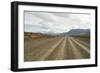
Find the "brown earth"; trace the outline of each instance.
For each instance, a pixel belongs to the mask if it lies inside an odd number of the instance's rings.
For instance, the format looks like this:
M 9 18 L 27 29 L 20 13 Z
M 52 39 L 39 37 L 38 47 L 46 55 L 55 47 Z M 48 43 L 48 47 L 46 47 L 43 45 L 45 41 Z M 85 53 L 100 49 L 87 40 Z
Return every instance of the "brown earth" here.
M 63 60 L 78 59 L 85 59 L 90 58 L 90 37 L 88 36 L 81 36 L 83 35 L 79 36 L 57 36 L 43 35 L 39 33 L 38 34 L 36 33 L 25 33 L 24 44 L 24 61 L 40 61 L 55 60 Z

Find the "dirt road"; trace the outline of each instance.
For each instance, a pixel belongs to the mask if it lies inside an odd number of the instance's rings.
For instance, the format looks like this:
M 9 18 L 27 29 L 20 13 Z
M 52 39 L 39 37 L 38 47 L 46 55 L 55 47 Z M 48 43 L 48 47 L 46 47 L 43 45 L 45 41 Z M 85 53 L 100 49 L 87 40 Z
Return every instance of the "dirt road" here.
M 62 60 L 77 59 L 85 59 L 90 58 L 90 38 L 88 37 L 79 37 L 69 36 L 65 36 L 63 37 L 49 38 L 45 38 L 33 40 L 25 40 L 24 51 L 24 61 L 37 61 L 52 60 Z

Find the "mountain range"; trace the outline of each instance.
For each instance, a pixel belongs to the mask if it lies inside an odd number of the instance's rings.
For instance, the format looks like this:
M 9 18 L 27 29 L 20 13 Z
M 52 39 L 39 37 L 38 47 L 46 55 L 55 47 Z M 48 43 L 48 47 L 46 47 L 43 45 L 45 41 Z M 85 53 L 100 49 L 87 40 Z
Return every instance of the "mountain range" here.
M 68 32 L 62 33 L 60 34 L 64 35 L 90 35 L 90 29 L 73 29 Z
M 59 36 L 72 35 L 90 35 L 90 29 L 73 29 L 67 32 L 59 33 L 50 33 L 52 32 L 48 33 L 31 33 L 33 32 L 27 33 L 26 31 L 25 35 L 32 35 L 33 34 L 37 36 Z
M 44 34 L 51 35 L 56 35 L 54 36 L 59 35 L 90 35 L 90 29 L 73 29 L 67 32 L 59 33 L 50 33 L 52 32 L 48 33 L 46 33 Z

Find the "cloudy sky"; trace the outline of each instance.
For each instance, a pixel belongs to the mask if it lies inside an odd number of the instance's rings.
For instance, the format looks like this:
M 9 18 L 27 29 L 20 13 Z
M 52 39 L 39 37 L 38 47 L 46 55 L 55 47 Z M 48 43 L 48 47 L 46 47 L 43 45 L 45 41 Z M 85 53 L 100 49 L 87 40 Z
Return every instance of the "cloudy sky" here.
M 24 28 L 25 30 L 23 31 L 28 32 L 32 32 L 47 33 L 61 33 L 70 31 L 72 29 L 89 29 L 90 27 L 90 14 L 84 14 L 72 13 L 68 13 L 62 12 L 64 13 L 58 12 L 39 12 L 25 11 L 24 14 L 25 19 L 24 17 L 25 28 Z

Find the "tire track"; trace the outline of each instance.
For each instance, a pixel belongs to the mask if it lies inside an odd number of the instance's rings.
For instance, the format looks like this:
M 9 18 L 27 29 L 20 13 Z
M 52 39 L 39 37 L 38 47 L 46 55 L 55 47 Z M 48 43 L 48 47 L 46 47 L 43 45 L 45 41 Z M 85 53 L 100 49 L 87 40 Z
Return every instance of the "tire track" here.
M 74 43 L 70 38 L 69 36 L 68 41 L 71 47 L 72 51 L 72 52 L 77 60 L 78 59 L 80 58 L 80 59 L 84 57 L 82 55 Z M 70 50 L 70 52 L 71 52 L 71 51 Z
M 88 53 L 90 54 L 90 50 L 87 48 L 89 47 L 87 47 L 82 44 L 81 44 L 77 41 L 71 37 L 69 38 L 74 42 L 84 50 Z
M 76 36 L 70 36 L 73 38 L 80 40 L 84 42 L 90 43 L 90 37 L 89 36 L 85 37 L 87 36 L 80 36 L 74 37 Z
M 64 54 L 66 43 L 66 41 L 64 37 L 63 40 L 54 50 L 45 60 L 63 60 L 64 58 Z
M 84 44 L 83 45 L 88 47 L 89 49 L 90 47 L 90 43 L 80 40 L 76 38 L 72 37 L 76 42 L 77 40 L 80 44 Z
M 41 55 L 43 56 L 38 59 L 40 60 L 45 60 L 56 48 L 58 46 L 63 42 L 63 39 L 62 39 L 55 44 L 55 45 L 50 48 L 50 50 L 49 50 L 43 55 Z
M 63 38 L 57 39 L 59 38 L 57 38 L 53 40 L 49 42 L 49 41 L 41 45 L 38 45 L 38 47 L 34 47 L 32 44 L 30 45 L 29 44 L 28 48 L 29 48 L 29 45 L 31 47 L 30 48 L 31 49 L 26 49 L 28 50 L 25 49 L 25 54 L 24 53 L 25 59 L 25 61 L 35 61 L 44 60 L 47 55 L 48 57 L 49 53 L 50 53 L 54 50 L 56 46 L 58 46 L 61 41 L 63 41 Z M 46 39 L 45 41 L 47 41 Z M 43 39 L 43 41 L 44 41 L 44 40 Z
M 66 37 L 65 41 L 66 39 L 66 44 L 64 54 L 64 59 L 73 59 L 74 57 L 74 53 L 73 55 L 72 51 L 69 41 L 68 42 L 69 36 L 64 36 Z
M 39 46 L 44 46 L 45 44 L 46 43 L 54 41 L 61 39 L 62 38 L 49 38 L 51 39 L 47 38 L 49 39 L 44 39 L 34 40 L 24 41 L 25 45 L 25 49 L 29 48 L 30 46 L 36 48 Z
M 63 36 L 65 37 L 60 37 L 59 39 L 59 37 L 47 39 L 41 39 L 33 41 L 32 40 L 27 42 L 26 40 L 25 42 L 24 57 L 24 61 L 38 61 L 53 60 L 61 60 L 76 59 L 89 58 L 90 53 L 90 49 L 88 48 L 90 48 L 89 44 L 85 43 L 85 41 L 82 41 L 78 36 L 78 38 L 71 36 Z

